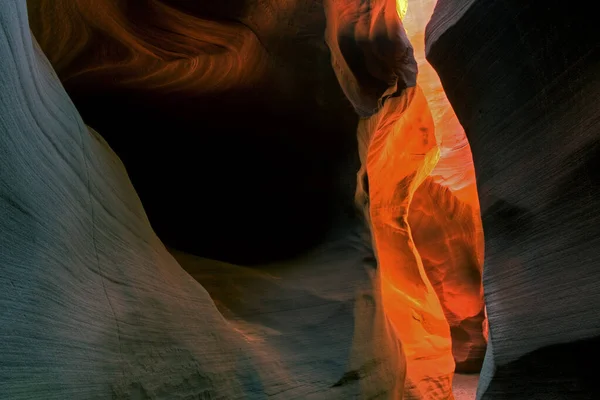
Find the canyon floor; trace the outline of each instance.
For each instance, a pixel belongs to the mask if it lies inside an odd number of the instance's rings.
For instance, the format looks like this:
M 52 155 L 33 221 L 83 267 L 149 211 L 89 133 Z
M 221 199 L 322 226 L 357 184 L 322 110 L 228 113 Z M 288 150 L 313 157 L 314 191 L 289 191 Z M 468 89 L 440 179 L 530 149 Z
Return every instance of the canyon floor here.
M 471 400 L 475 399 L 479 378 L 479 374 L 455 374 L 453 384 L 453 389 L 455 400 Z

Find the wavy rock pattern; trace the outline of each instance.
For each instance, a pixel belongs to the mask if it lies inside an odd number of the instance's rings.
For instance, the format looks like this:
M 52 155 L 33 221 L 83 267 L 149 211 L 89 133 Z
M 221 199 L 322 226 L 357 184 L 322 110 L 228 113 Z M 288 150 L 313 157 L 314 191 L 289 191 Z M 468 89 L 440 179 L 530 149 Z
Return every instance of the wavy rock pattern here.
M 42 48 L 65 82 L 82 75 L 105 76 L 109 74 L 125 86 L 134 87 L 154 88 L 166 92 L 197 91 L 204 92 L 223 91 L 230 88 L 255 84 L 266 72 L 268 58 L 266 51 L 256 34 L 242 22 L 216 21 L 189 14 L 168 3 L 155 0 L 146 0 L 135 6 L 126 3 L 107 0 L 78 0 L 57 2 L 48 0 L 30 0 L 28 4 L 35 33 Z M 93 44 L 102 57 L 89 57 L 81 64 L 82 57 Z M 73 63 L 78 61 L 79 65 L 75 69 Z
M 436 138 L 440 149 L 440 157 L 426 184 L 417 190 L 409 215 L 409 223 L 426 272 L 439 297 L 447 319 L 451 327 L 453 350 L 457 372 L 478 372 L 482 363 L 485 349 L 483 301 L 481 275 L 483 263 L 483 233 L 471 150 L 464 131 L 445 94 L 441 83 L 435 71 L 425 58 L 425 28 L 432 14 L 436 2 L 432 0 L 413 0 L 408 2 L 408 10 L 403 22 L 413 47 L 419 70 L 417 81 L 426 96 L 434 122 Z
M 273 276 L 239 267 L 211 263 L 187 265 L 197 282 L 172 257 L 153 232 L 122 164 L 103 139 L 86 127 L 28 30 L 25 1 L 5 1 L 0 9 L 0 211 L 0 399 L 191 398 L 297 399 L 400 398 L 403 384 L 403 358 L 394 335 L 389 330 L 380 304 L 377 278 L 363 227 L 343 229 L 351 235 L 324 244 L 306 260 L 273 267 Z M 245 296 L 263 294 L 242 289 L 245 282 L 251 281 L 277 295 L 278 300 Z M 314 280 L 343 269 L 346 280 L 330 279 L 322 291 Z M 241 284 L 244 304 L 230 304 L 240 299 L 232 296 Z M 212 286 L 198 276 L 208 273 L 220 284 Z M 311 268 L 320 270 L 299 280 L 298 273 Z M 259 301 L 271 306 L 256 310 L 252 307 Z M 310 351 L 300 351 L 310 341 Z M 235 270 L 235 279 L 227 275 Z
M 447 95 L 467 133 L 473 152 L 485 237 L 484 283 L 490 340 L 478 393 L 479 399 L 594 399 L 600 396 L 592 366 L 599 357 L 600 320 L 598 306 L 600 302 L 598 256 L 600 225 L 598 216 L 599 182 L 598 170 L 600 130 L 598 107 L 595 101 L 600 92 L 600 49 L 598 43 L 596 14 L 589 3 L 573 5 L 553 0 L 542 3 L 510 1 L 464 1 L 440 0 L 428 28 L 427 40 L 428 58 L 440 75 Z
M 136 397 L 163 398 L 194 396 L 234 398 L 334 399 L 359 398 L 452 399 L 453 352 L 458 367 L 480 359 L 482 319 L 477 207 L 468 143 L 432 71 L 422 57 L 423 18 L 403 26 L 404 4 L 389 0 L 353 1 L 239 2 L 204 4 L 182 0 L 147 0 L 136 5 L 110 0 L 28 1 L 29 19 L 36 37 L 83 116 L 107 141 L 86 127 L 29 33 L 23 2 L 11 0 L 0 15 L 5 34 L 3 45 L 3 116 L 20 110 L 2 124 L 2 249 L 12 249 L 0 261 L 9 272 L 3 284 L 8 313 L 3 315 L 8 360 L 0 370 L 9 398 Z M 348 211 L 355 168 L 355 112 L 365 117 L 357 127 L 363 164 L 357 197 L 366 203 L 380 267 L 375 264 L 366 227 L 338 210 Z M 120 160 L 110 147 L 121 157 L 149 216 L 149 222 Z M 445 246 L 431 247 L 433 231 L 444 237 Z M 168 253 L 151 228 L 168 244 L 179 265 Z M 36 312 L 36 301 L 50 305 L 45 312 Z M 24 225 L 45 227 L 21 234 Z M 32 334 L 27 328 L 34 325 L 48 328 Z M 418 43 L 415 60 L 409 37 Z M 71 241 L 65 232 L 77 232 L 77 240 Z M 30 370 L 32 359 L 40 359 L 39 366 Z M 29 263 L 25 248 L 37 258 Z M 456 213 L 455 223 L 442 223 Z M 220 263 L 197 255 L 230 261 Z M 417 62 L 424 73 L 416 77 Z
M 486 348 L 486 340 L 484 330 L 485 317 L 483 307 L 482 266 L 480 243 L 481 233 L 478 215 L 472 207 L 456 197 L 451 190 L 435 182 L 434 178 L 430 177 L 415 191 L 408 215 L 408 221 L 414 242 L 424 265 L 424 269 L 439 298 L 451 331 L 453 353 L 457 372 L 480 372 Z
M 154 1 L 127 6 L 128 2 L 78 0 L 29 0 L 32 28 L 86 123 L 102 134 L 124 163 L 157 235 L 168 245 L 189 253 L 235 263 L 260 263 L 294 256 L 321 242 L 340 210 L 351 210 L 356 167 L 355 134 L 357 118 L 340 89 L 330 65 L 330 58 L 323 37 L 326 25 L 324 9 L 313 1 L 240 3 L 227 1 L 223 6 L 211 5 L 216 2 Z M 67 38 L 81 37 L 81 47 L 67 42 Z
M 401 20 L 397 0 L 370 0 L 366 1 L 346 0 L 326 0 L 325 4 L 327 19 L 326 39 L 330 48 L 333 68 L 346 96 L 350 100 L 358 114 L 363 117 L 371 116 L 380 109 L 386 98 L 401 95 L 406 88 L 416 86 L 417 67 L 412 46 L 408 39 Z
M 368 119 L 361 120 L 358 131 L 359 143 L 363 165 L 359 174 L 358 199 L 363 204 L 370 223 L 375 248 L 381 272 L 384 307 L 403 345 L 407 363 L 405 399 L 424 399 L 453 398 L 451 389 L 454 366 L 449 326 L 437 295 L 429 280 L 420 255 L 413 240 L 412 229 L 408 222 L 409 210 L 416 190 L 434 168 L 439 156 L 439 149 L 435 138 L 433 121 L 427 101 L 421 89 L 417 88 L 408 89 L 401 97 L 388 99 L 380 111 Z

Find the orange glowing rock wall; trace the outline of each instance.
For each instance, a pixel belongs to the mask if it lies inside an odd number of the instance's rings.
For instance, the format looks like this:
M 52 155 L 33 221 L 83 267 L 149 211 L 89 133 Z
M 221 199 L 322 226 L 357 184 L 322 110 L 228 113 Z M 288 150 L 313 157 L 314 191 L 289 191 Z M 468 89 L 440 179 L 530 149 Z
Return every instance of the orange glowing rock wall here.
M 403 21 L 408 36 L 414 49 L 414 56 L 418 65 L 418 71 L 417 82 L 422 88 L 430 107 L 436 128 L 436 136 L 440 147 L 441 157 L 431 175 L 435 181 L 449 188 L 458 199 L 476 208 L 478 213 L 479 204 L 475 182 L 475 175 L 470 147 L 464 131 L 453 110 L 447 98 L 439 78 L 432 66 L 428 63 L 425 57 L 424 39 L 426 26 L 433 12 L 437 0 L 409 0 L 407 13 Z
M 482 277 L 483 255 L 483 233 L 471 150 L 464 131 L 446 96 L 436 72 L 425 58 L 424 31 L 436 4 L 436 0 L 409 0 L 407 12 L 403 22 L 414 50 L 419 70 L 417 81 L 426 96 L 434 121 L 440 152 L 440 158 L 426 185 L 417 191 L 409 221 L 415 233 L 415 240 L 430 280 L 438 295 L 452 332 L 453 352 L 458 371 L 475 372 L 481 368 L 486 346 L 483 330 L 485 324 Z
M 439 149 L 436 142 L 434 123 L 425 97 L 421 88 L 410 88 L 400 97 L 388 99 L 377 114 L 359 123 L 358 135 L 362 150 L 363 170 L 367 176 L 365 188 L 368 184 L 368 212 L 381 275 L 384 307 L 402 343 L 407 361 L 407 374 L 405 388 L 405 397 L 411 399 L 441 399 L 451 397 L 451 387 L 454 364 L 451 351 L 450 330 L 437 295 L 426 274 L 423 263 L 412 236 L 412 230 L 408 222 L 409 211 L 414 194 L 435 166 L 439 158 Z
M 481 226 L 470 150 L 463 131 L 446 98 L 437 76 L 424 57 L 424 30 L 435 3 L 430 0 L 399 2 L 392 0 L 355 1 L 351 0 L 327 0 L 324 5 L 327 22 L 325 37 L 331 51 L 333 69 L 346 96 L 362 119 L 358 128 L 359 148 L 363 164 L 359 177 L 357 196 L 360 203 L 370 205 L 368 212 L 381 272 L 383 299 L 388 316 L 403 346 L 407 361 L 406 398 L 450 398 L 453 367 L 474 365 L 482 358 L 484 349 L 481 278 L 483 252 Z M 153 89 L 162 94 L 181 91 L 199 93 L 223 92 L 230 88 L 253 87 L 266 81 L 275 82 L 279 92 L 295 93 L 286 73 L 266 49 L 265 42 L 276 43 L 278 30 L 296 3 L 280 1 L 268 8 L 255 4 L 228 19 L 212 19 L 185 12 L 182 4 L 193 8 L 192 2 L 146 0 L 136 8 L 111 0 L 75 0 L 59 3 L 49 0 L 29 0 L 30 16 L 35 34 L 63 81 L 102 82 L 98 77 L 108 77 L 111 83 L 124 87 Z
M 424 30 L 435 3 L 430 1 L 395 2 L 370 2 L 370 10 L 387 10 L 386 18 L 378 18 L 374 12 L 354 12 L 366 32 L 383 31 L 372 27 L 378 25 L 399 31 L 377 39 L 365 34 L 353 36 L 356 43 L 364 47 L 369 45 L 376 49 L 397 49 L 406 32 L 414 49 L 414 56 L 419 66 L 416 88 L 405 89 L 400 96 L 392 74 L 387 74 L 394 97 L 387 97 L 390 92 L 378 91 L 378 112 L 360 122 L 358 132 L 359 148 L 363 165 L 358 177 L 357 203 L 363 206 L 369 217 L 382 276 L 384 305 L 404 348 L 407 361 L 406 397 L 411 398 L 448 398 L 451 394 L 452 375 L 454 370 L 475 372 L 480 369 L 486 346 L 482 281 L 483 239 L 473 165 L 469 146 L 464 133 L 446 97 L 435 71 L 424 59 Z M 332 62 L 346 94 L 359 113 L 367 111 L 360 100 L 361 92 L 356 89 L 357 73 L 341 60 L 337 43 L 333 41 Z M 413 72 L 413 65 L 400 57 L 391 58 L 397 62 L 395 69 L 404 71 L 399 77 Z M 366 61 L 364 70 L 376 76 L 380 72 Z M 413 57 L 413 49 L 409 44 L 403 55 Z M 395 23 L 390 23 L 393 3 Z M 357 4 L 347 0 L 346 7 Z
M 481 264 L 477 246 L 481 232 L 477 219 L 472 207 L 459 199 L 446 187 L 436 183 L 432 177 L 428 177 L 415 193 L 409 212 L 409 223 L 415 244 L 423 262 L 426 273 L 438 296 L 451 330 L 453 352 L 457 371 L 466 372 L 478 372 L 481 368 L 486 346 L 486 342 L 482 330 L 484 322 Z

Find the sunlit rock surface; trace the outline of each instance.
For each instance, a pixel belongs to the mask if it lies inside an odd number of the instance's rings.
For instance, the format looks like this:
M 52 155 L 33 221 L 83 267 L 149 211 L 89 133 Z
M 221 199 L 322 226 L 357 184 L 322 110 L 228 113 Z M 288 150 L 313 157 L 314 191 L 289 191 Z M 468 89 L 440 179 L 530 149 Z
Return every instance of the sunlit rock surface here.
M 336 41 L 330 38 L 336 33 L 352 43 L 360 44 L 360 49 L 396 49 L 405 32 L 414 44 L 419 67 L 426 72 L 417 78 L 427 89 L 417 91 L 419 101 L 415 104 L 429 119 L 426 123 L 417 119 L 421 116 L 403 112 L 413 98 L 408 93 L 401 99 L 376 97 L 383 109 L 359 126 L 359 148 L 362 153 L 363 164 L 358 181 L 357 201 L 364 206 L 372 218 L 375 205 L 372 201 L 373 180 L 377 182 L 376 189 L 394 191 L 397 185 L 407 187 L 406 191 L 393 196 L 387 207 L 396 209 L 396 215 L 387 217 L 389 225 L 395 219 L 410 225 L 409 207 L 413 194 L 427 175 L 452 190 L 434 192 L 435 188 L 428 184 L 421 192 L 413 220 L 419 224 L 419 243 L 414 243 L 408 232 L 413 230 L 404 226 L 405 235 L 382 235 L 379 226 L 372 221 L 375 244 L 383 275 L 387 268 L 403 271 L 390 279 L 390 285 L 399 289 L 400 296 L 390 294 L 387 308 L 407 350 L 409 396 L 444 397 L 448 395 L 451 379 L 450 364 L 447 359 L 448 339 L 443 315 L 452 323 L 453 347 L 457 370 L 477 372 L 482 364 L 485 345 L 481 272 L 483 257 L 483 242 L 470 148 L 464 133 L 444 94 L 436 74 L 424 59 L 424 28 L 433 8 L 433 2 L 409 2 L 407 14 L 392 8 L 390 1 L 368 2 L 339 1 L 330 3 L 342 18 L 335 15 L 328 20 L 328 42 L 332 52 L 332 67 L 351 102 L 357 95 L 369 98 L 357 88 L 357 80 L 349 64 L 362 61 L 371 79 L 377 76 L 378 70 L 369 69 L 370 64 L 359 51 L 344 55 Z M 443 150 L 443 157 L 438 169 L 432 170 L 440 160 L 439 154 L 423 168 L 402 158 L 411 156 L 411 146 L 429 133 L 428 150 Z M 439 326 L 431 327 L 426 322 L 402 317 L 409 314 L 412 307 L 440 321 Z M 399 175 L 393 176 L 367 167 L 368 156 L 390 165 Z M 396 65 L 403 77 L 412 71 L 413 63 L 403 62 Z M 443 222 L 458 209 L 463 209 L 450 229 Z M 424 210 L 424 205 L 433 206 L 424 199 L 433 195 L 438 202 L 433 210 Z M 396 31 L 375 40 L 375 33 L 395 27 Z M 426 275 L 415 281 L 405 277 L 415 271 Z M 358 101 L 352 101 L 360 115 L 368 114 Z M 385 18 L 376 19 L 377 10 L 388 10 Z M 425 123 L 424 133 L 416 129 L 421 122 Z M 411 20 L 411 4 L 417 9 Z M 440 233 L 448 242 L 436 240 Z M 436 293 L 429 292 L 430 279 Z M 406 30 L 399 17 L 408 21 Z M 442 300 L 441 314 L 436 296 Z M 399 165 L 392 163 L 393 156 L 397 156 Z M 336 21 L 345 19 L 350 21 L 340 25 Z M 378 140 L 374 139 L 374 131 L 379 131 Z M 402 248 L 406 246 L 412 247 L 410 253 Z M 432 335 L 438 337 L 439 341 L 428 339 Z M 435 111 L 435 119 L 431 116 L 430 109 Z M 414 173 L 423 175 L 409 178 Z M 391 84 L 390 90 L 398 89 Z
M 358 131 L 359 143 L 363 165 L 359 179 L 365 180 L 364 186 L 358 188 L 366 191 L 364 200 L 380 270 L 384 305 L 394 328 L 402 342 L 407 362 L 407 373 L 405 395 L 407 399 L 419 399 L 452 398 L 451 389 L 454 364 L 451 349 L 450 329 L 437 295 L 428 278 L 420 255 L 415 245 L 408 220 L 410 206 L 415 192 L 434 167 L 439 157 L 439 152 L 434 133 L 434 125 L 427 101 L 421 89 L 417 87 L 408 89 L 403 96 L 388 99 L 380 111 L 368 119 L 361 120 Z
M 423 58 L 423 30 L 432 2 L 410 2 L 417 12 L 412 22 L 402 25 L 406 2 L 332 0 L 322 4 L 309 1 L 197 3 L 174 0 L 140 2 L 136 5 L 106 0 L 28 1 L 32 29 L 83 117 L 108 143 L 88 131 L 42 55 L 31 47 L 23 3 L 11 0 L 2 15 L 6 36 L 3 51 L 3 118 L 15 109 L 38 115 L 38 129 L 25 114 L 4 121 L 2 136 L 3 225 L 2 266 L 7 266 L 5 320 L 8 358 L 0 377 L 10 379 L 9 398 L 136 397 L 208 396 L 229 398 L 334 399 L 360 398 L 451 399 L 452 371 L 480 360 L 482 345 L 481 246 L 478 210 L 469 146 L 435 75 Z M 375 262 L 369 232 L 354 214 L 352 198 L 356 170 L 360 167 L 356 149 L 357 114 L 367 117 L 357 125 L 362 161 L 357 199 L 364 205 L 379 263 Z M 23 222 L 48 228 L 20 237 L 12 221 L 25 204 L 41 210 L 39 215 L 23 214 Z M 24 249 L 46 261 L 31 261 L 22 274 L 15 267 L 24 264 Z M 40 285 L 39 291 L 22 295 L 25 279 Z M 27 363 L 36 351 L 40 367 L 30 374 Z M 123 161 L 147 213 L 147 218 L 119 158 Z M 35 323 L 49 328 L 38 334 L 25 329 Z M 53 305 L 35 315 L 34 302 Z M 83 373 L 76 361 L 85 357 L 88 363 Z M 168 255 L 154 229 L 180 264 Z M 51 207 L 37 206 L 37 202 L 58 201 Z M 39 79 L 26 83 L 32 69 Z M 49 294 L 63 296 L 55 305 Z M 32 380 L 45 383 L 30 390 Z M 79 232 L 73 242 L 66 232 Z M 27 180 L 33 170 L 38 181 Z M 14 323 L 15 312 L 25 318 Z
M 309 255 L 281 264 L 252 269 L 176 254 L 190 274 L 176 262 L 153 232 L 121 162 L 98 134 L 87 128 L 28 31 L 25 1 L 9 0 L 0 9 L 0 262 L 0 399 L 85 399 L 106 398 L 129 399 L 151 398 L 296 399 L 401 398 L 404 375 L 402 351 L 382 311 L 377 273 L 365 228 L 355 220 L 335 232 Z
M 437 74 L 425 58 L 424 41 L 425 27 L 432 14 L 435 4 L 434 0 L 410 0 L 403 22 L 413 47 L 419 70 L 418 81 L 426 97 L 434 120 L 436 137 L 440 151 L 440 157 L 426 184 L 415 193 L 415 202 L 409 213 L 409 220 L 417 248 L 422 258 L 425 270 L 437 293 L 451 327 L 453 350 L 457 371 L 478 372 L 482 364 L 485 349 L 483 304 L 481 274 L 483 263 L 483 236 L 473 163 L 469 144 L 464 131 L 447 99 Z
M 418 66 L 418 72 L 417 80 L 427 98 L 436 128 L 436 135 L 440 149 L 440 159 L 431 174 L 435 181 L 450 189 L 457 198 L 477 209 L 479 205 L 475 182 L 475 174 L 470 147 L 463 128 L 457 118 L 447 98 L 437 74 L 425 57 L 425 28 L 433 12 L 436 0 L 409 0 L 407 13 L 403 20 L 409 38 L 414 48 L 414 53 Z
M 446 93 L 467 133 L 474 159 L 485 237 L 484 282 L 490 339 L 478 394 L 481 399 L 600 399 L 595 365 L 600 355 L 600 281 L 599 160 L 600 121 L 597 100 L 600 94 L 600 49 L 598 45 L 597 15 L 591 3 L 568 4 L 564 2 L 478 1 L 465 2 L 440 0 L 428 29 L 427 42 L 428 58 L 440 75 Z
M 408 217 L 413 239 L 423 262 L 426 273 L 438 296 L 451 329 L 453 350 L 457 370 L 467 372 L 479 372 L 485 352 L 486 342 L 483 333 L 484 314 L 482 306 L 483 300 L 483 293 L 481 273 L 481 264 L 479 260 L 476 245 L 480 232 L 474 221 L 472 208 L 455 197 L 450 190 L 434 182 L 432 178 L 428 178 L 414 194 Z
M 422 261 L 424 270 L 441 302 L 444 313 L 451 326 L 453 351 L 458 371 L 478 372 L 482 364 L 485 349 L 483 299 L 481 277 L 483 258 L 483 240 L 473 165 L 469 147 L 465 134 L 444 93 L 436 73 L 425 59 L 424 46 L 424 36 L 425 26 L 433 10 L 434 2 L 408 2 L 408 10 L 403 20 L 407 34 L 414 46 L 414 54 L 419 66 L 418 82 L 426 102 L 421 105 L 431 111 L 432 126 L 428 129 L 435 133 L 429 145 L 439 148 L 440 156 L 429 166 L 427 185 L 419 186 L 423 180 L 415 181 L 416 204 L 401 213 L 411 227 L 417 252 Z M 392 152 L 409 154 L 412 140 L 420 137 L 420 132 L 412 138 L 406 124 L 398 123 L 394 129 L 406 130 L 405 135 L 390 138 L 388 154 Z M 404 103 L 395 103 L 377 117 L 377 123 L 392 126 L 401 118 L 409 119 L 410 115 L 402 116 Z M 357 199 L 361 205 L 365 202 L 371 187 L 369 175 L 365 168 L 365 154 L 363 154 L 363 170 L 359 173 Z M 370 148 L 369 135 L 359 129 L 359 145 L 364 153 Z M 396 178 L 379 178 L 391 190 L 397 183 Z M 400 206 L 404 200 L 400 195 L 395 201 L 395 206 Z M 388 242 L 387 247 L 403 245 Z M 334 57 L 333 69 L 339 68 Z M 343 79 L 344 74 L 338 72 L 338 78 Z M 385 246 L 379 241 L 378 247 Z M 411 369 L 409 359 L 409 379 Z

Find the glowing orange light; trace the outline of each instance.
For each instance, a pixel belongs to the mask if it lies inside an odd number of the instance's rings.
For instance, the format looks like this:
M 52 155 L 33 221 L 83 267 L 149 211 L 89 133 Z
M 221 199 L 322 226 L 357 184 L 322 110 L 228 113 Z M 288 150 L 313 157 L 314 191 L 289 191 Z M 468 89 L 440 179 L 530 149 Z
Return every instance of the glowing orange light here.
M 408 8 L 408 0 L 397 0 L 396 2 L 396 6 L 398 14 L 401 20 L 404 20 L 404 18 L 407 12 Z
M 406 390 L 408 395 L 417 398 L 426 398 L 441 387 L 445 393 L 449 393 L 454 364 L 451 351 L 450 331 L 437 295 L 428 278 L 413 239 L 408 220 L 409 207 L 416 190 L 434 168 L 440 155 L 435 136 L 434 123 L 427 101 L 421 89 L 417 87 L 408 90 L 400 97 L 388 99 L 381 110 L 371 118 L 360 121 L 358 133 L 359 137 L 370 137 L 366 160 L 366 165 L 369 183 L 370 221 L 380 267 L 384 308 L 403 346 L 407 362 Z
M 486 338 L 481 273 L 483 258 L 483 239 L 474 171 L 469 145 L 464 132 L 446 97 L 438 76 L 425 59 L 424 31 L 436 1 L 423 1 L 415 4 L 419 6 L 418 12 L 405 19 L 408 7 L 408 0 L 396 0 L 396 8 L 414 48 L 415 57 L 419 65 L 418 87 L 407 91 L 403 97 L 389 99 L 375 116 L 361 122 L 358 133 L 359 142 L 369 150 L 362 150 L 369 186 L 370 220 L 381 271 L 383 300 L 386 312 L 401 340 L 407 360 L 406 395 L 412 398 L 434 398 L 441 393 L 450 396 L 454 361 L 459 365 L 476 364 L 483 357 Z M 450 328 L 459 335 L 451 341 Z

